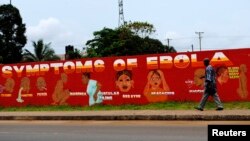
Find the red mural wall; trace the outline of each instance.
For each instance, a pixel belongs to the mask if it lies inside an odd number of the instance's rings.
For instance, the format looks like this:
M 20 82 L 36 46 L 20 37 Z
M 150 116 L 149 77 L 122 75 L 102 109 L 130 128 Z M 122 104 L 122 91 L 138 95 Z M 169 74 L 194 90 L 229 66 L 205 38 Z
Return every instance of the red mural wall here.
M 49 62 L 43 62 L 12 64 L 4 64 L 0 65 L 1 76 L 0 77 L 0 106 L 53 105 L 91 105 L 99 103 L 115 105 L 128 104 L 145 104 L 154 102 L 177 101 L 199 101 L 203 93 L 204 84 L 204 80 L 200 78 L 205 72 L 203 61 L 204 58 L 210 58 L 212 66 L 216 69 L 217 75 L 217 83 L 218 93 L 222 101 L 250 101 L 249 90 L 250 92 L 250 74 L 248 70 L 250 67 L 250 48 L 245 49 L 222 50 L 195 52 L 179 53 L 157 54 L 148 55 L 119 57 L 95 58 Z

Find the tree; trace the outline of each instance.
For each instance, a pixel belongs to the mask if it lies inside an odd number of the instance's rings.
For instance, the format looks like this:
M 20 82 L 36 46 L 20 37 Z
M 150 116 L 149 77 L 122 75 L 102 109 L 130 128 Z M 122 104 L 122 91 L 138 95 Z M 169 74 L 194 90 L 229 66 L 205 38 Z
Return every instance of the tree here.
M 126 25 L 125 26 L 125 27 L 130 29 L 131 31 L 137 35 L 138 35 L 144 38 L 150 35 L 156 31 L 153 25 L 146 22 L 140 22 L 136 21 L 138 22 L 130 22 Z
M 99 31 L 94 32 L 94 39 L 87 41 L 86 46 L 87 44 L 87 57 L 97 57 L 116 56 L 137 55 L 145 54 L 164 53 L 168 51 L 168 47 L 163 45 L 159 40 L 150 38 L 148 36 L 144 38 L 143 38 L 136 34 L 130 29 L 126 27 L 119 27 L 121 28 L 113 29 L 105 28 Z
M 116 54 L 120 52 L 118 50 L 123 44 L 123 38 L 122 36 L 120 40 L 119 33 L 120 31 L 107 28 L 102 29 L 104 30 L 94 32 L 94 39 L 87 41 L 86 45 L 89 47 L 87 49 L 88 57 L 94 57 L 111 56 L 115 56 L 120 54 Z
M 164 51 L 168 53 L 176 53 L 177 52 L 175 48 L 171 46 L 166 46 L 165 44 L 164 49 Z
M 19 10 L 13 6 L 9 4 L 10 5 L 1 5 L 0 8 L 0 54 L 2 63 L 17 63 L 21 61 L 22 59 L 22 50 L 25 45 L 27 41 L 27 39 L 25 35 L 24 36 L 26 29 L 25 24 L 22 23 L 22 19 L 20 15 Z
M 50 47 L 51 43 L 45 44 L 44 45 L 43 40 L 39 39 L 41 40 L 36 41 L 38 42 L 33 41 L 32 43 L 34 48 L 34 54 L 29 51 L 30 50 L 25 49 L 23 56 L 23 60 L 26 62 L 36 62 L 47 61 L 60 60 L 60 57 L 56 55 L 55 54 L 54 50 L 51 48 Z

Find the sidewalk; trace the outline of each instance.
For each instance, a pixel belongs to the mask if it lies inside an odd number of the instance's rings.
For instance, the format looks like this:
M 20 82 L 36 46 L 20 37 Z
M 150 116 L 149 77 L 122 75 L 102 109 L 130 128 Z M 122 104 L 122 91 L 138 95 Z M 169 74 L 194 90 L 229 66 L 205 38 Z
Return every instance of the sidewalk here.
M 53 111 L 49 112 L 12 112 L 0 112 L 0 120 L 239 120 L 243 120 L 250 121 L 250 110 L 228 110 L 218 111 L 212 110 L 198 111 L 194 110 L 131 110 L 109 111 L 78 111 L 66 112 L 68 111 L 56 112 Z

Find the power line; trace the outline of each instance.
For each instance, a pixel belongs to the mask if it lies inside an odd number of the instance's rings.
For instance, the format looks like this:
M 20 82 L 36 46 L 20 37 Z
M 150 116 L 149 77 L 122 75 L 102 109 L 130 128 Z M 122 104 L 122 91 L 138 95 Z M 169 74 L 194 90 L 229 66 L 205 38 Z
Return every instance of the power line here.
M 233 37 L 233 39 L 244 38 L 250 38 L 250 35 L 228 35 L 226 36 L 222 35 L 224 36 L 201 36 L 204 37 L 207 39 L 216 38 L 214 39 L 228 38 L 232 39 Z M 193 37 L 189 36 L 190 37 L 181 37 L 173 38 L 172 36 L 171 40 L 186 40 L 198 38 L 194 36 Z

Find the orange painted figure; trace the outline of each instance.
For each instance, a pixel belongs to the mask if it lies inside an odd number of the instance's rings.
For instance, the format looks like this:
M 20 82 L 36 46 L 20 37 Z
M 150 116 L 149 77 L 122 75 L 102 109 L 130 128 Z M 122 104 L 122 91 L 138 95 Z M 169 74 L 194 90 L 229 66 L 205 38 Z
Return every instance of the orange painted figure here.
M 20 88 L 19 89 L 18 96 L 16 100 L 18 101 L 16 102 L 23 103 L 24 101 L 22 98 L 22 94 L 24 91 L 27 95 L 29 93 L 30 89 L 30 79 L 27 77 L 23 77 L 21 80 Z
M 223 85 L 221 84 L 227 83 L 227 82 L 229 79 L 229 74 L 228 70 L 226 66 L 221 66 L 216 69 L 217 76 L 217 80 L 219 83 L 219 84 Z
M 46 82 L 44 78 L 45 77 L 38 77 L 37 80 L 36 85 L 38 90 L 41 91 L 46 91 L 47 90 L 46 86 Z
M 14 79 L 10 78 L 8 78 L 5 83 L 4 88 L 6 92 L 12 93 L 14 89 L 15 83 Z
M 194 84 L 199 87 L 203 87 L 204 85 L 204 79 L 205 73 L 205 69 L 196 69 L 194 73 Z
M 146 85 L 144 89 L 144 94 L 149 102 L 163 102 L 167 100 L 168 98 L 165 92 L 169 92 L 171 90 L 166 82 L 163 72 L 160 70 L 151 70 L 148 74 L 147 78 L 148 80 Z
M 70 96 L 70 92 L 68 88 L 67 89 L 66 84 L 68 80 L 68 76 L 64 73 L 61 74 L 61 79 L 58 80 L 53 93 L 52 96 L 53 101 L 52 105 L 67 105 L 66 101 L 69 97 Z
M 246 99 L 248 96 L 247 80 L 247 74 L 246 76 L 247 70 L 247 68 L 245 64 L 241 64 L 240 66 L 239 73 L 239 89 L 238 87 L 237 92 L 242 99 Z
M 4 84 L 4 86 L 0 85 L 0 94 L 3 93 L 8 95 L 11 96 L 14 90 L 15 82 L 13 78 L 7 78 Z
M 122 71 L 118 71 L 116 75 L 116 87 L 122 92 L 128 92 L 132 89 L 130 88 L 134 88 L 134 80 L 132 78 L 132 72 L 128 70 L 124 70 Z

